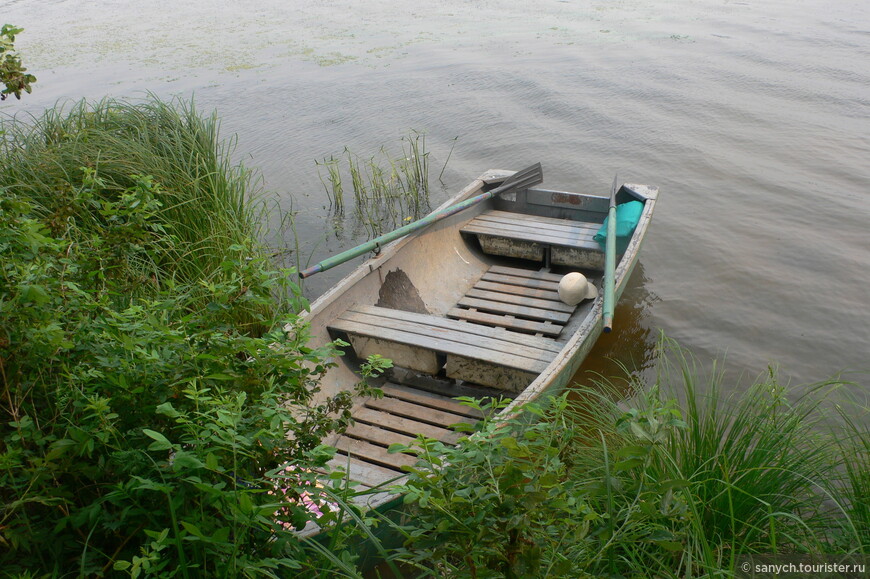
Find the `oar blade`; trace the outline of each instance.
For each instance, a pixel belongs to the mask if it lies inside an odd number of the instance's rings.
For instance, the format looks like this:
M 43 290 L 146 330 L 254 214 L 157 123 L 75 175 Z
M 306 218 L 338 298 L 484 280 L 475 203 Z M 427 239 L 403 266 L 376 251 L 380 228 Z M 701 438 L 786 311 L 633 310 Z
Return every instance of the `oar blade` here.
M 509 177 L 498 187 L 490 192 L 494 195 L 497 195 L 513 189 L 524 189 L 539 184 L 543 182 L 543 172 L 541 163 L 538 162 L 522 170 L 518 171 Z

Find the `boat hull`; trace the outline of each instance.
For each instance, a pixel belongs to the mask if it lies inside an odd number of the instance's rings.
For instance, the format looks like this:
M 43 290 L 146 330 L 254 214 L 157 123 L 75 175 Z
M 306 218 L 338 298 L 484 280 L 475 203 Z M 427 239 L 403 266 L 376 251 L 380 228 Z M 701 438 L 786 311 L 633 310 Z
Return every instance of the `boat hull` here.
M 345 466 L 351 478 L 372 491 L 365 500 L 366 506 L 383 509 L 395 503 L 398 495 L 388 490 L 374 492 L 401 480 L 402 468 L 387 463 L 376 446 L 387 447 L 388 436 L 373 438 L 359 433 L 379 428 L 405 441 L 411 433 L 404 424 L 417 420 L 431 428 L 441 428 L 433 416 L 461 412 L 441 398 L 474 393 L 477 382 L 481 397 L 499 391 L 512 400 L 495 419 L 507 420 L 519 413 L 522 405 L 565 389 L 603 331 L 603 297 L 582 303 L 565 318 L 553 296 L 554 280 L 565 271 L 576 269 L 600 284 L 598 265 L 604 262 L 585 238 L 591 225 L 601 224 L 608 209 L 608 197 L 534 188 L 508 193 L 465 210 L 391 243 L 361 264 L 311 305 L 304 317 L 309 324 L 312 346 L 323 346 L 337 337 L 350 339 L 358 349 L 338 358 L 320 386 L 323 397 L 353 388 L 359 381 L 359 362 L 369 353 L 377 353 L 419 373 L 435 375 L 427 380 L 443 389 L 430 400 L 400 384 L 388 404 L 361 400 L 351 412 L 361 424 L 353 434 L 335 438 L 340 453 L 332 466 Z M 525 308 L 529 302 L 557 320 L 519 320 L 543 332 L 555 324 L 552 340 L 523 326 L 523 340 L 499 327 L 484 329 L 453 318 L 495 317 L 468 306 L 493 293 L 505 271 L 514 271 L 517 266 L 528 268 L 531 288 L 514 291 L 520 296 L 498 294 L 495 299 L 519 303 L 497 303 L 508 312 L 502 325 L 518 324 L 511 308 Z M 619 300 L 636 265 L 657 199 L 657 188 L 627 184 L 618 189 L 617 202 L 642 201 L 645 208 L 614 270 L 614 295 Z M 472 328 L 467 350 L 491 348 L 487 340 L 514 339 L 543 357 L 531 362 L 505 361 L 495 353 L 474 357 L 450 340 L 464 328 Z M 518 381 L 499 390 L 500 381 L 468 380 L 469 373 L 459 378 L 450 374 L 463 358 L 474 358 L 480 363 L 472 376 L 487 374 L 487 368 L 514 370 Z M 513 174 L 509 171 L 488 171 L 435 211 L 441 211 L 491 188 Z M 403 421 L 371 418 L 374 412 L 394 407 Z M 493 227 L 505 228 L 496 250 L 481 238 L 493 237 Z M 384 323 L 362 323 L 373 315 L 384 315 Z M 425 404 L 416 409 L 408 405 L 420 400 Z M 505 350 L 518 351 L 522 348 L 512 343 Z M 559 259 L 575 259 L 571 265 L 563 265 Z M 353 462 L 367 453 L 369 462 Z M 535 268 L 552 272 L 535 275 Z M 543 252 L 537 252 L 534 244 L 544 246 Z M 412 324 L 427 324 L 422 331 Z M 542 263 L 526 262 L 525 256 Z

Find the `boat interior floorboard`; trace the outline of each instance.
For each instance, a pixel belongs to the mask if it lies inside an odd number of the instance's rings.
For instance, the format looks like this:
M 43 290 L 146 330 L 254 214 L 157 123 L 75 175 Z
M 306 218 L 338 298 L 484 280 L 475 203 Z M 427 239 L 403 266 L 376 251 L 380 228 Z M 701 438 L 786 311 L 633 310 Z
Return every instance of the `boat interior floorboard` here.
M 483 416 L 479 410 L 465 405 L 450 397 L 427 390 L 389 381 L 380 386 L 384 397 L 369 397 L 353 411 L 354 423 L 343 434 L 335 436 L 329 443 L 337 449 L 338 453 L 330 462 L 330 466 L 344 468 L 353 480 L 373 488 L 404 476 L 403 466 L 411 466 L 417 461 L 413 455 L 388 451 L 392 444 L 412 445 L 419 435 L 434 439 L 447 444 L 455 444 L 463 434 L 451 428 L 459 423 L 473 427 Z
M 552 338 L 558 337 L 576 308 L 561 301 L 558 294 L 558 286 L 561 276 L 542 269 L 535 270 L 495 265 L 489 268 L 459 302 L 457 306 L 448 311 L 448 317 L 497 328 L 503 328 L 510 331 Z

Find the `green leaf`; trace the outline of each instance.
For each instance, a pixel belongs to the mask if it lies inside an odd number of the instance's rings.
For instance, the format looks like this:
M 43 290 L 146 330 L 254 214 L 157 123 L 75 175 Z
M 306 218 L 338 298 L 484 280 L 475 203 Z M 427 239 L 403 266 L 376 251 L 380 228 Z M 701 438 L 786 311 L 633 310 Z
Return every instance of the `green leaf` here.
M 630 422 L 630 428 L 634 435 L 644 440 L 650 440 L 650 436 L 648 432 L 647 432 L 636 422 Z
M 164 435 L 149 429 L 143 429 L 144 434 L 155 441 L 155 442 L 148 446 L 148 450 L 154 451 L 163 450 L 167 450 L 172 448 L 172 444 Z
M 668 551 L 673 552 L 682 551 L 683 547 L 682 543 L 677 542 L 673 541 L 657 541 L 656 544 Z
M 515 450 L 519 448 L 516 438 L 512 437 L 506 437 L 500 441 L 502 445 L 506 448 L 510 450 Z
M 180 414 L 173 406 L 171 402 L 166 402 L 161 404 L 156 407 L 155 412 L 158 414 L 164 415 L 173 418 L 179 416 Z
M 185 521 L 181 521 L 181 524 L 187 532 L 196 537 L 200 539 L 206 539 L 206 537 L 200 530 L 197 526 L 192 523 Z
M 208 453 L 206 456 L 206 460 L 205 464 L 206 468 L 213 471 L 217 471 L 219 467 L 218 459 L 214 453 Z
M 685 488 L 690 486 L 690 481 L 683 479 L 674 479 L 660 483 L 659 488 L 662 491 Z
M 20 295 L 23 302 L 30 302 L 36 305 L 43 305 L 49 301 L 50 297 L 45 288 L 39 285 L 22 285 L 20 289 Z
M 644 465 L 644 460 L 640 458 L 631 458 L 629 459 L 617 462 L 614 466 L 614 470 L 618 472 L 632 469 Z
M 113 566 L 113 570 L 123 571 L 128 569 L 131 565 L 130 561 L 127 561 L 123 560 L 121 561 L 116 561 Z
M 644 457 L 648 455 L 650 451 L 649 446 L 637 445 L 629 445 L 618 449 L 615 453 L 615 455 L 620 458 L 635 458 Z
M 211 540 L 216 543 L 224 543 L 228 542 L 230 531 L 230 527 L 223 527 L 219 529 L 212 535 Z
M 189 469 L 193 468 L 195 469 L 202 468 L 206 465 L 190 452 L 182 451 L 178 451 L 173 458 L 172 462 L 173 470 L 178 471 L 184 469 Z

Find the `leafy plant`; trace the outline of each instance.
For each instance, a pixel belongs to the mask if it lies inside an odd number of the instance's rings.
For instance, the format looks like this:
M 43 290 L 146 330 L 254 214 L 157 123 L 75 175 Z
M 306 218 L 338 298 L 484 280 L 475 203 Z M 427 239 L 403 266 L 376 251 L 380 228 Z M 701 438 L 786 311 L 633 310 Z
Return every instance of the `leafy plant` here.
M 0 100 L 4 100 L 11 94 L 20 100 L 22 91 L 30 94 L 32 90 L 32 84 L 36 82 L 36 77 L 28 72 L 14 48 L 15 37 L 24 30 L 9 24 L 4 24 L 0 30 L 0 81 L 5 87 L 0 92 Z
M 264 257 L 251 257 L 250 245 L 231 246 L 223 258 L 221 280 L 152 288 L 147 297 L 136 297 L 143 265 L 163 250 L 162 243 L 173 243 L 151 177 L 133 177 L 134 186 L 109 199 L 91 194 L 101 177 L 86 171 L 85 184 L 73 192 L 72 201 L 91 211 L 94 224 L 83 231 L 70 222 L 56 232 L 29 200 L 5 188 L 0 199 L 0 383 L 3 419 L 0 428 L 0 561 L 7 572 L 37 570 L 58 575 L 100 575 L 115 570 L 137 575 L 184 576 L 247 576 L 303 567 L 311 557 L 285 526 L 298 527 L 317 517 L 300 499 L 331 454 L 319 446 L 323 437 L 347 425 L 352 392 L 320 398 L 318 382 L 337 352 L 332 346 L 310 349 L 305 322 L 291 313 L 254 320 L 272 330 L 253 337 L 237 324 L 238 311 L 263 312 L 275 293 L 286 292 L 290 271 L 272 271 Z M 290 491 L 279 499 L 273 494 L 275 479 L 291 463 L 301 474 L 284 486 Z

